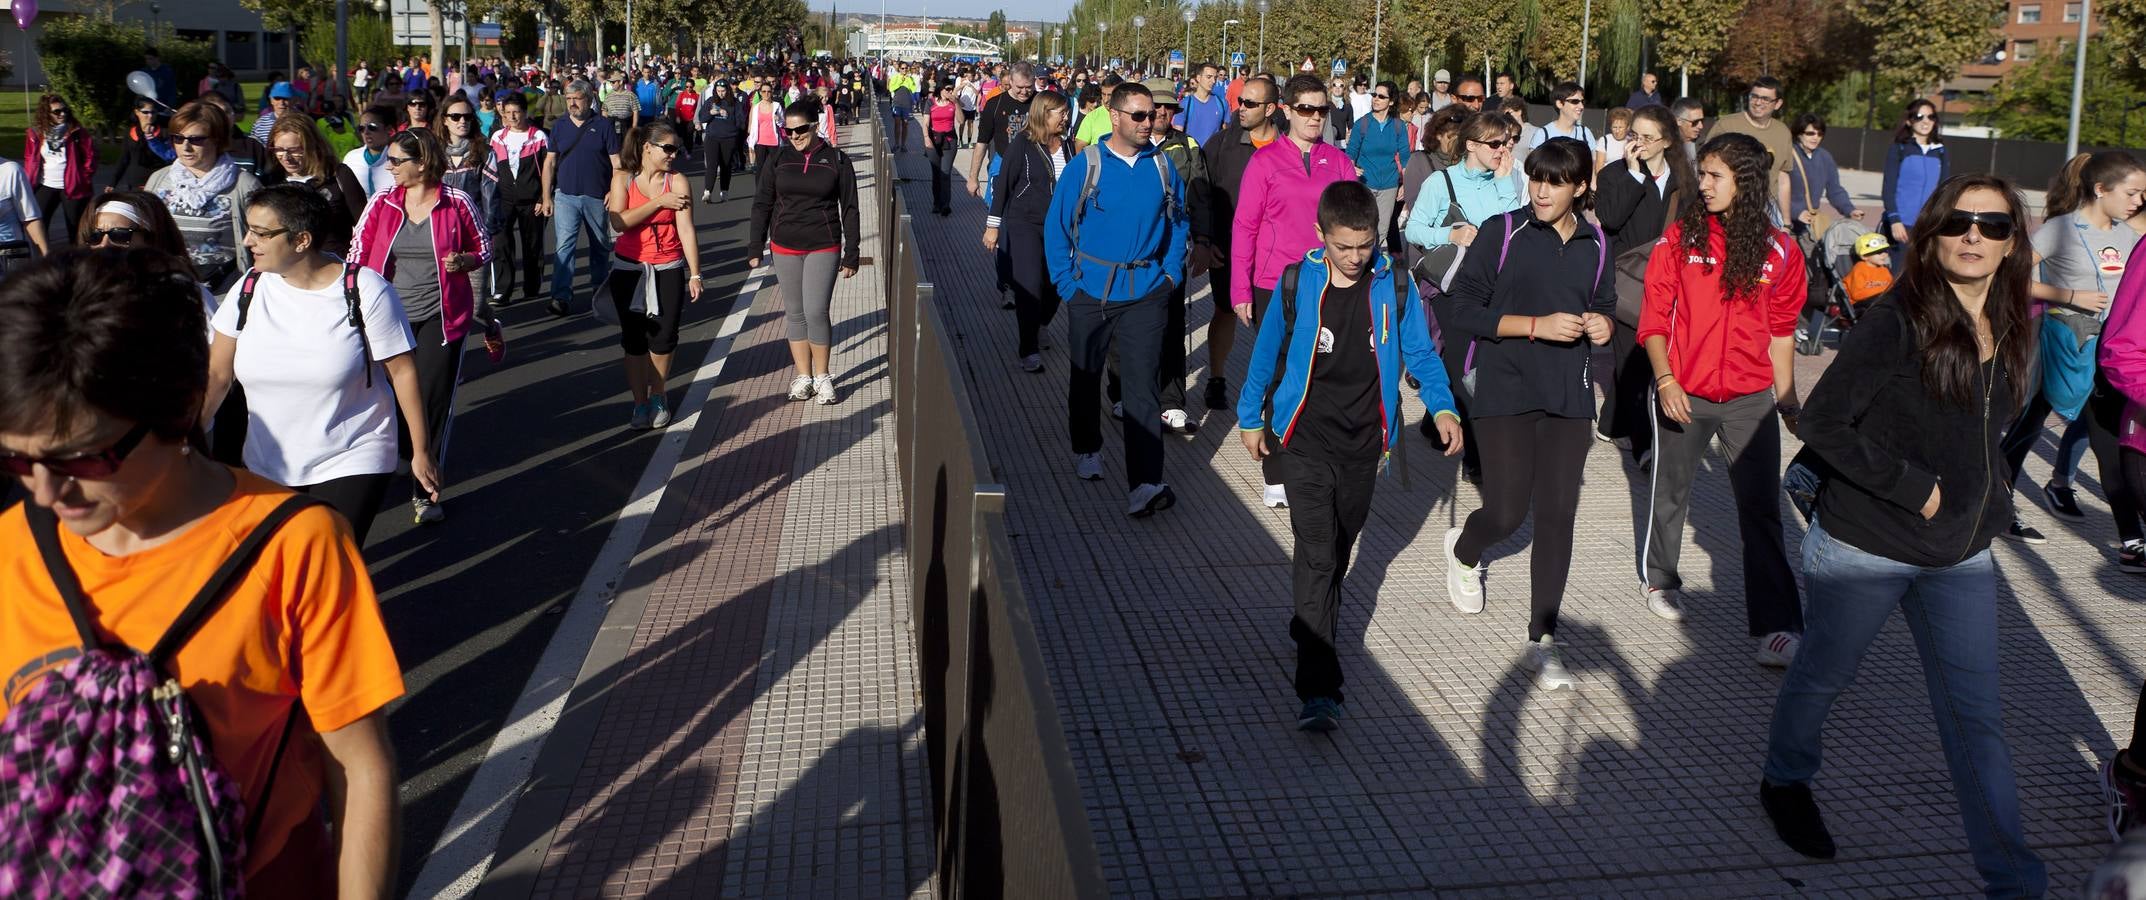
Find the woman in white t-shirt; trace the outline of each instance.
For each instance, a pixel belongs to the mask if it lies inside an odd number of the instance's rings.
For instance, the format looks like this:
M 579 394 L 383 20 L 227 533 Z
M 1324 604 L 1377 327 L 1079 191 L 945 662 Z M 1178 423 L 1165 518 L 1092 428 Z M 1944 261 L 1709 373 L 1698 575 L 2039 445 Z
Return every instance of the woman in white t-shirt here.
M 254 256 L 256 277 L 242 278 L 217 308 L 203 421 L 207 421 L 235 381 L 245 388 L 249 415 L 243 463 L 250 471 L 327 502 L 347 518 L 361 547 L 397 468 L 397 409 L 410 425 L 413 476 L 420 488 L 436 500 L 440 482 L 419 402 L 412 334 L 398 297 L 383 277 L 364 268 L 354 270 L 361 327 L 352 324 L 344 261 L 322 251 L 324 223 L 332 218 L 327 200 L 301 184 L 266 187 L 248 198 L 246 244 Z M 239 302 L 249 280 L 254 282 L 251 300 Z
M 362 144 L 345 154 L 342 161 L 350 170 L 367 197 L 391 190 L 395 185 L 394 175 L 386 163 L 386 146 L 396 133 L 400 114 L 392 107 L 372 105 L 361 114 L 359 128 Z

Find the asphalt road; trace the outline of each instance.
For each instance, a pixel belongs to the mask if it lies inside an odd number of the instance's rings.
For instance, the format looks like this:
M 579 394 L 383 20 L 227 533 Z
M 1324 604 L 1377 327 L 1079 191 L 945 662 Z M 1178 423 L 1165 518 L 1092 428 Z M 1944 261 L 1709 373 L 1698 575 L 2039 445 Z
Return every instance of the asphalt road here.
M 445 468 L 447 521 L 436 526 L 414 526 L 402 485 L 390 489 L 390 505 L 376 523 L 365 551 L 405 675 L 407 695 L 390 709 L 390 723 L 402 779 L 403 823 L 398 895 L 407 892 L 553 633 L 659 439 L 660 432 L 626 430 L 629 407 L 616 329 L 587 315 L 588 290 L 581 277 L 575 315 L 556 319 L 538 303 L 518 303 L 502 311 L 509 350 L 495 368 L 476 339 L 469 341 Z M 743 251 L 751 202 L 752 176 L 739 176 L 722 205 L 696 204 L 705 286 L 702 301 L 687 307 L 671 380 L 670 400 L 675 409 L 747 274 Z

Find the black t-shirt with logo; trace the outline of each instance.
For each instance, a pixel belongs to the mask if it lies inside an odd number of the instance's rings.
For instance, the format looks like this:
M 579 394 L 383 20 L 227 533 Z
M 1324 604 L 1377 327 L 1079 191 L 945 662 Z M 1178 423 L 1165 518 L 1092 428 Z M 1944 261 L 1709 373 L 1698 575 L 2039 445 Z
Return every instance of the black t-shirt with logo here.
M 1030 103 L 1014 99 L 1009 92 L 1002 91 L 985 102 L 980 114 L 980 134 L 988 136 L 992 154 L 999 157 L 1004 154 L 1012 136 L 1025 128 Z
M 1368 298 L 1369 278 L 1365 278 L 1348 287 L 1327 286 L 1320 303 L 1320 329 L 1310 368 L 1310 384 L 1290 437 L 1290 447 L 1317 458 L 1337 462 L 1359 461 L 1379 456 L 1382 436 L 1378 362 L 1375 355 Z

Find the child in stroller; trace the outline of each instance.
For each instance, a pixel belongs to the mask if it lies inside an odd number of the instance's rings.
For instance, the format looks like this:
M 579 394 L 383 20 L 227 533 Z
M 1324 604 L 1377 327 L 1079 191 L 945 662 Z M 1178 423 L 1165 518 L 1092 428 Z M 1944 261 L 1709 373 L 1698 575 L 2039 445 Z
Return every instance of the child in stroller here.
M 1874 238 L 1889 248 L 1883 236 L 1855 219 L 1842 219 L 1826 229 L 1816 246 L 1808 250 L 1807 255 L 1813 274 L 1812 285 L 1822 286 L 1823 294 L 1805 313 L 1805 318 L 1796 331 L 1796 349 L 1802 355 L 1816 355 L 1822 352 L 1824 335 L 1828 329 L 1844 331 L 1853 326 L 1861 299 L 1851 297 L 1849 287 L 1851 267 L 1865 260 L 1859 245 L 1866 238 Z

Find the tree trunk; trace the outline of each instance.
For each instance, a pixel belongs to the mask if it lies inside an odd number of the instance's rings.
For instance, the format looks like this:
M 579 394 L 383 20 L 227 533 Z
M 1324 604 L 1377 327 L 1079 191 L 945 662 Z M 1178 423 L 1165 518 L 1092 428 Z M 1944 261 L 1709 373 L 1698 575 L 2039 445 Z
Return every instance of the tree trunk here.
M 286 40 L 289 60 L 288 77 L 295 82 L 299 62 L 298 49 L 298 29 L 294 22 L 287 29 Z
M 427 0 L 428 23 L 430 28 L 430 57 L 431 67 L 435 77 L 440 77 L 443 85 L 446 80 L 445 75 L 444 18 L 437 0 Z

